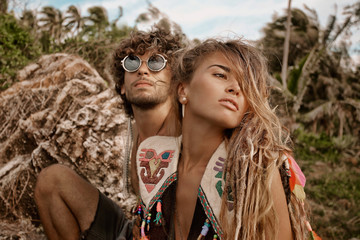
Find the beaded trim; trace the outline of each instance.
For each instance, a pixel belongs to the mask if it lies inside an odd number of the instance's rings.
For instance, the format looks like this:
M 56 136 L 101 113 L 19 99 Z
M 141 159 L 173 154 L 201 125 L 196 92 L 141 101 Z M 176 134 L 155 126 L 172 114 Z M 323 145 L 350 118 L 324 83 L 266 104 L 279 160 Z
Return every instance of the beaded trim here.
M 212 226 L 216 233 L 219 237 L 219 239 L 222 239 L 223 237 L 223 233 L 218 222 L 214 213 L 211 207 L 201 186 L 199 187 L 198 196 L 205 212 L 212 225 Z

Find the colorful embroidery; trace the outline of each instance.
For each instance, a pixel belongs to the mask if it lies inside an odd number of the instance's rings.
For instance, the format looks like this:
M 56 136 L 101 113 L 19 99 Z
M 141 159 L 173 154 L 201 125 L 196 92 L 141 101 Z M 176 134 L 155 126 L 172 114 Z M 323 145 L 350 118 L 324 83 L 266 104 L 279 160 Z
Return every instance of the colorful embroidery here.
M 199 187 L 198 196 L 205 212 L 207 216 L 210 221 L 213 228 L 217 234 L 220 238 L 221 240 L 223 234 L 221 230 L 215 215 L 207 200 L 204 192 L 201 186 Z
M 149 193 L 153 190 L 156 184 L 161 180 L 165 173 L 163 168 L 167 168 L 172 160 L 174 152 L 174 150 L 166 150 L 157 155 L 156 150 L 152 149 L 141 149 L 141 153 L 139 154 L 140 158 L 139 158 L 141 170 L 140 172 L 140 176 L 146 188 Z
M 223 192 L 222 181 L 222 174 L 224 170 L 224 165 L 225 159 L 221 157 L 219 157 L 215 164 L 217 165 L 212 169 L 218 172 L 215 176 L 215 178 L 219 178 L 220 179 L 216 184 L 216 186 L 215 186 L 220 197 L 221 197 Z
M 218 193 L 220 197 L 222 197 L 223 191 L 223 176 L 225 159 L 221 157 L 219 157 L 215 164 L 217 165 L 212 169 L 219 172 L 215 175 L 215 178 L 219 178 L 220 180 L 216 182 L 216 184 L 215 186 Z M 234 207 L 234 202 L 231 189 L 232 188 L 228 188 L 227 205 L 229 211 L 232 211 Z
M 223 172 L 224 168 L 225 159 L 221 157 L 219 157 L 215 164 L 217 165 L 212 168 L 216 171 L 221 172 Z

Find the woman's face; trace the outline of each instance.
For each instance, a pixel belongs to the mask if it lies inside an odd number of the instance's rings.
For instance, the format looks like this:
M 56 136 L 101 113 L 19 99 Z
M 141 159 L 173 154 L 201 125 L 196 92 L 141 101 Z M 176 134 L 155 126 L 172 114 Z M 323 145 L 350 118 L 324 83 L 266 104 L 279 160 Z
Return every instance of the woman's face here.
M 195 71 L 191 80 L 190 83 L 184 85 L 184 92 L 188 100 L 186 106 L 185 117 L 188 113 L 191 116 L 207 122 L 221 128 L 226 129 L 234 128 L 239 125 L 248 107 L 248 103 L 240 89 L 239 83 L 235 78 L 234 73 L 234 69 L 231 69 L 229 61 L 219 51 L 206 56 L 204 58 Z

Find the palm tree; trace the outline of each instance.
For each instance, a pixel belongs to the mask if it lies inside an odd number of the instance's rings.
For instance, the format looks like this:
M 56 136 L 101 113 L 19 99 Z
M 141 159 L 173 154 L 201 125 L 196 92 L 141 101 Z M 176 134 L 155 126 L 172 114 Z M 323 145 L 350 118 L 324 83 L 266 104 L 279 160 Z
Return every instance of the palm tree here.
M 61 11 L 50 6 L 44 6 L 41 12 L 43 16 L 38 20 L 41 24 L 41 29 L 42 27 L 43 31 L 47 31 L 52 39 L 59 44 L 61 42 L 63 34 L 63 25 L 64 19 Z
M 136 25 L 140 23 L 147 23 L 151 21 L 152 20 L 154 21 L 160 19 L 162 15 L 162 14 L 159 9 L 154 6 L 149 2 L 147 0 L 148 4 L 147 12 L 145 12 L 139 15 L 135 21 L 136 23 Z
M 346 6 L 344 9 L 344 15 L 348 16 L 344 22 L 344 26 L 346 22 L 347 23 L 346 25 L 348 29 L 353 26 L 358 25 L 360 22 L 360 1 L 357 1 L 357 2 L 351 5 Z
M 317 42 L 319 33 L 319 26 L 317 20 L 317 16 L 308 15 L 299 9 L 293 8 L 291 11 L 291 27 L 290 32 L 289 53 L 288 64 L 289 66 L 294 65 L 310 52 Z M 281 65 L 279 59 L 282 59 L 284 52 L 284 44 L 286 33 L 287 14 L 283 16 L 274 16 L 273 21 L 267 24 L 262 30 L 264 34 L 264 37 L 260 39 L 261 47 L 267 57 L 270 61 L 270 69 L 274 72 L 281 72 Z
M 70 5 L 66 12 L 67 14 L 67 15 L 64 20 L 65 20 L 65 29 L 70 32 L 71 32 L 73 38 L 76 35 L 78 35 L 82 29 L 84 25 L 84 19 L 82 18 L 80 9 L 73 5 Z
M 21 17 L 20 18 L 21 25 L 28 29 L 29 29 L 32 34 L 31 35 L 36 37 L 36 34 L 35 34 L 38 28 L 38 24 L 37 15 L 35 11 L 31 10 L 24 10 Z
M 84 18 L 85 20 L 84 34 L 88 34 L 92 37 L 98 38 L 102 38 L 104 34 L 106 29 L 109 25 L 108 16 L 106 9 L 100 6 L 93 6 L 95 7 L 91 7 L 86 11 L 88 11 L 90 15 L 89 16 Z
M 292 118 L 290 126 L 295 127 L 295 123 L 301 123 L 306 126 L 311 127 L 314 133 L 326 132 L 328 136 L 343 139 L 343 136 L 357 136 L 354 142 L 360 142 L 360 85 L 358 84 L 359 72 L 355 73 L 350 69 L 341 64 L 342 60 L 349 56 L 346 46 L 338 47 L 337 41 L 348 28 L 348 19 L 339 25 L 335 16 L 330 16 L 327 26 L 322 32 L 322 36 L 308 54 L 297 64 L 291 67 L 289 72 L 288 87 L 284 88 L 279 81 L 273 79 L 273 83 L 277 84 L 288 107 L 288 113 Z
M 184 42 L 188 40 L 182 30 L 181 26 L 175 22 L 170 19 L 165 13 L 161 12 L 158 8 L 151 4 L 151 2 L 147 0 L 148 7 L 146 12 L 140 14 L 135 21 L 136 22 L 135 26 L 136 28 L 138 24 L 146 23 L 150 23 L 158 28 L 164 29 L 165 31 L 172 32 L 177 35 L 181 36 Z

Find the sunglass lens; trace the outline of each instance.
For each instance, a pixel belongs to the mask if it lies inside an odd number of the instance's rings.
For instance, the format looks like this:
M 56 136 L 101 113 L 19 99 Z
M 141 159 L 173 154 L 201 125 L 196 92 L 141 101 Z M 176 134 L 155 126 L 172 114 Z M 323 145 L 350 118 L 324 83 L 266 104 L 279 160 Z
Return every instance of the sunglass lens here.
M 124 68 L 128 70 L 130 72 L 136 71 L 139 68 L 140 64 L 140 60 L 137 56 L 131 55 L 129 55 L 124 62 Z
M 158 71 L 162 70 L 165 66 L 165 60 L 162 56 L 158 55 L 154 55 L 150 57 L 147 63 L 150 70 L 154 71 Z

